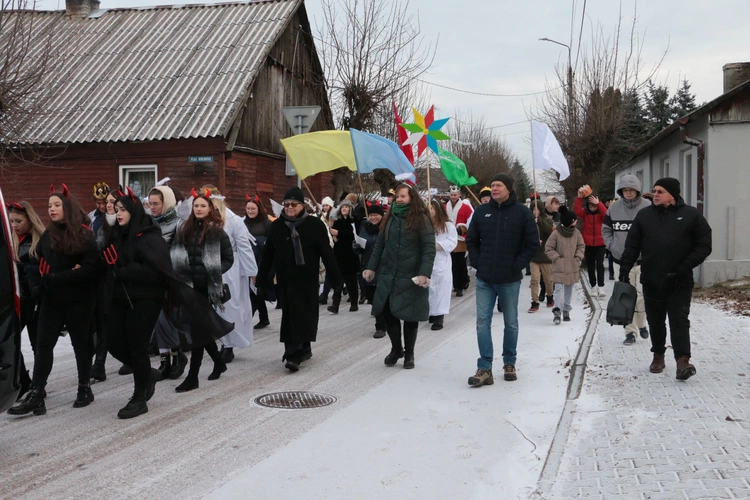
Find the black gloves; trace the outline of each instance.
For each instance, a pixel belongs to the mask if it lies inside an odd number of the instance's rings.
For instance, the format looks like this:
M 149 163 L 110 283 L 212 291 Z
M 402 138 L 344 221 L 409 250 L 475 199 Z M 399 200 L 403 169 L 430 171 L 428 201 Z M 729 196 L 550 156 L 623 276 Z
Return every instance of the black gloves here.
M 621 268 L 620 271 L 619 277 L 619 281 L 625 283 L 626 283 L 630 284 L 629 275 L 630 270 L 625 270 Z

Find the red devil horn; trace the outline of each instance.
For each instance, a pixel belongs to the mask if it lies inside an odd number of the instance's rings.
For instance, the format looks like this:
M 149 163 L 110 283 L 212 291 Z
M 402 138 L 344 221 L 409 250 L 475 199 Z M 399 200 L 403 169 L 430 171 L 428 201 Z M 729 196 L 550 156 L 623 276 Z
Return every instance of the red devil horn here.
M 260 202 L 259 196 L 256 193 L 254 200 L 256 204 L 259 204 Z
M 135 196 L 132 190 L 128 185 L 126 188 L 128 196 L 130 197 L 132 201 L 136 202 L 137 201 Z
M 68 199 L 70 199 L 70 197 L 67 185 L 63 183 L 62 185 L 63 191 L 63 195 Z
M 193 198 L 198 198 L 199 196 L 200 195 L 196 192 L 195 188 L 191 188 L 191 194 Z
M 369 207 L 371 206 L 371 204 L 369 200 L 367 201 L 366 202 L 366 206 Z
M 247 195 L 246 193 L 245 197 L 247 202 L 253 201 L 253 200 L 248 193 Z
M 50 187 L 50 194 L 54 194 L 55 190 L 55 188 L 54 184 L 51 184 Z

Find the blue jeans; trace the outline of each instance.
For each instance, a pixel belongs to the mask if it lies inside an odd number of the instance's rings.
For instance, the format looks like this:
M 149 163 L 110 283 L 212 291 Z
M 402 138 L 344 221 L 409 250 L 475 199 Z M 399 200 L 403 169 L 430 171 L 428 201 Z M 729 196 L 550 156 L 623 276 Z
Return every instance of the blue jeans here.
M 521 282 L 498 284 L 491 284 L 477 278 L 476 293 L 477 338 L 480 356 L 477 361 L 478 369 L 491 370 L 494 355 L 491 328 L 492 319 L 496 300 L 500 303 L 503 313 L 504 325 L 503 348 L 502 356 L 504 365 L 515 365 L 517 352 L 516 351 L 518 336 L 518 306 L 520 286 Z

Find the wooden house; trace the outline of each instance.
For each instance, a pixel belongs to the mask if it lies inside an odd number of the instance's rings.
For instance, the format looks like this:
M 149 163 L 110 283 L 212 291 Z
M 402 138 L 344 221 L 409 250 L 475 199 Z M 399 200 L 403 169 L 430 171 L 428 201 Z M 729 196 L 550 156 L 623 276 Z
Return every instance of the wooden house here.
M 334 128 L 321 67 L 315 48 L 303 0 L 260 0 L 208 5 L 199 4 L 134 8 L 100 9 L 97 0 L 68 0 L 65 11 L 22 11 L 11 13 L 27 23 L 30 42 L 21 66 L 48 54 L 46 69 L 24 104 L 29 111 L 0 126 L 5 152 L 1 184 L 7 200 L 29 199 L 45 216 L 49 184 L 65 182 L 87 210 L 93 207 L 93 185 L 99 181 L 130 186 L 144 197 L 157 180 L 165 177 L 184 193 L 208 183 L 216 185 L 236 212 L 243 214 L 245 194 L 258 194 L 269 210 L 268 197 L 280 201 L 288 188 L 298 184 L 297 177 L 287 170 L 284 152 L 279 140 L 293 134 L 281 111 L 284 106 L 319 105 L 322 109 L 311 131 Z M 306 180 L 318 200 L 332 192 L 330 172 Z M 0 43 L 8 43 L 11 22 L 2 23 Z

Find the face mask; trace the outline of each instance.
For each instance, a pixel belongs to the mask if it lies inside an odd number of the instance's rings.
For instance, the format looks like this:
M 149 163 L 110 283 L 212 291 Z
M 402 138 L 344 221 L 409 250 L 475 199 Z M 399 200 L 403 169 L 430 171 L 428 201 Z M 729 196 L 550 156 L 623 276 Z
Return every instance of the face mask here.
M 116 222 L 117 218 L 117 214 L 105 214 L 106 221 L 109 226 L 114 226 Z

